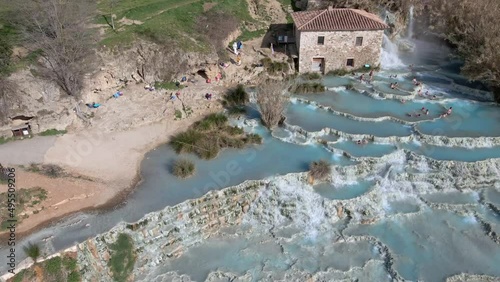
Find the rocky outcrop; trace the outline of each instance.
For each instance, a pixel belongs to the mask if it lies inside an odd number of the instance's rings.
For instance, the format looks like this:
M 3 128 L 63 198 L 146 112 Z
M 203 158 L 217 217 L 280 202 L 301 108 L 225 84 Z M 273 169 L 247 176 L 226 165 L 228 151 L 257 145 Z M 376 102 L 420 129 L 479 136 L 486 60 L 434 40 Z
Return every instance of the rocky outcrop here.
M 413 199 L 418 208 L 414 213 L 420 213 L 422 208 L 428 208 L 448 210 L 461 214 L 474 213 L 480 203 L 445 204 L 427 203 L 420 195 L 437 192 L 460 191 L 500 185 L 500 163 L 497 159 L 468 163 L 449 161 L 437 161 L 405 151 L 398 151 L 380 158 L 363 158 L 358 164 L 350 166 L 333 166 L 330 185 L 341 186 L 354 180 L 372 180 L 374 184 L 371 189 L 362 194 L 349 199 L 330 200 L 319 195 L 312 186 L 306 183 L 307 173 L 293 173 L 260 181 L 248 181 L 239 185 L 210 193 L 198 199 L 188 201 L 147 215 L 137 223 L 121 223 L 110 231 L 78 245 L 78 261 L 84 281 L 113 281 L 108 264 L 111 254 L 109 248 L 121 233 L 129 234 L 134 243 L 134 252 L 137 257 L 132 276 L 134 281 L 150 281 L 152 275 L 158 279 L 191 281 L 190 277 L 173 272 L 159 274 L 154 271 L 168 264 L 168 260 L 178 258 L 189 248 L 202 243 L 208 238 L 222 234 L 220 229 L 233 225 L 243 225 L 251 227 L 248 232 L 242 230 L 229 236 L 246 236 L 253 233 L 267 234 L 274 239 L 275 229 L 294 226 L 304 233 L 328 232 L 342 220 L 349 226 L 374 224 L 385 218 L 406 216 L 412 213 L 398 214 L 386 213 L 385 205 L 390 201 Z M 375 237 L 344 235 L 341 230 L 332 240 L 346 242 L 369 241 L 377 245 L 388 273 L 397 280 L 401 278 L 392 265 L 391 251 Z M 341 273 L 336 270 L 307 274 L 291 266 L 284 274 L 288 277 L 304 277 L 318 282 L 324 277 L 346 277 L 361 269 L 353 268 Z M 249 273 L 242 275 L 215 270 L 208 274 L 207 281 L 219 281 L 225 279 L 244 281 L 253 277 Z M 448 281 L 457 281 L 467 276 L 458 275 Z M 375 262 L 380 268 L 381 261 L 368 261 L 365 267 Z
M 13 74 L 6 79 L 15 86 L 17 102 L 13 104 L 9 112 L 9 122 L 0 127 L 0 136 L 12 136 L 11 127 L 18 125 L 24 122 L 29 122 L 32 128 L 34 134 L 50 129 L 64 130 L 75 121 L 75 116 L 72 112 L 72 108 L 76 101 L 74 97 L 69 96 L 61 91 L 57 85 L 47 80 L 37 76 L 36 72 L 26 69 Z
M 262 182 L 258 181 L 249 181 L 240 185 L 220 191 L 213 191 L 201 198 L 187 201 L 173 207 L 169 207 L 159 212 L 155 212 L 145 216 L 141 221 L 132 224 L 122 223 L 105 234 L 98 236 L 78 245 L 78 260 L 83 276 L 83 281 L 113 281 L 111 272 L 108 266 L 110 255 L 109 245 L 116 241 L 119 233 L 128 233 L 134 241 L 134 251 L 137 255 L 133 276 L 139 278 L 149 273 L 151 269 L 172 257 L 178 257 L 188 248 L 208 237 L 222 227 L 241 223 L 242 217 L 249 209 L 250 205 L 256 197 Z

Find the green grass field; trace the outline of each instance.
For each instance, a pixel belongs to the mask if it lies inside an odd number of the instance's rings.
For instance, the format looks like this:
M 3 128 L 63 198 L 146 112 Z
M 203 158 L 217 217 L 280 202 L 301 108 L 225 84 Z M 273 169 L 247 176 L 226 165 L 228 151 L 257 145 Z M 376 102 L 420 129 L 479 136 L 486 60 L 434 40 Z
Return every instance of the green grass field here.
M 210 10 L 221 11 L 234 16 L 241 21 L 250 22 L 254 21 L 249 14 L 246 0 L 214 0 L 210 1 L 206 0 L 118 0 L 112 10 L 111 5 L 112 0 L 101 0 L 98 5 L 100 15 L 95 18 L 98 24 L 110 24 L 110 14 L 116 14 L 114 31 L 110 26 L 106 31 L 101 44 L 110 47 L 128 45 L 133 42 L 136 37 L 144 37 L 150 40 L 163 43 L 176 42 L 183 50 L 190 51 L 202 51 L 207 50 L 208 44 L 202 34 L 196 31 L 196 25 L 198 17 L 204 13 L 204 4 L 209 3 L 215 4 Z M 136 24 L 128 25 L 119 21 L 124 18 L 142 22 L 142 24 Z

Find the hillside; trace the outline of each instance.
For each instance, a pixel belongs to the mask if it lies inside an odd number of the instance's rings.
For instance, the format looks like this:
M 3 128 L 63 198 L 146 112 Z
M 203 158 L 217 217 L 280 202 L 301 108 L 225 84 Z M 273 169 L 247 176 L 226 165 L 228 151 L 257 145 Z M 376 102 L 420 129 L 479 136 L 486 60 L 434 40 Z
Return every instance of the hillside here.
M 140 90 L 144 85 L 165 82 L 171 89 L 174 81 L 186 76 L 198 81 L 204 80 L 203 76 L 197 76 L 198 71 L 213 74 L 219 71 L 216 63 L 230 61 L 232 53 L 227 50 L 228 44 L 235 40 L 247 41 L 264 36 L 271 23 L 285 23 L 290 20 L 286 12 L 291 10 L 291 0 L 218 0 L 210 1 L 148 0 L 144 1 L 124 0 L 101 0 L 96 5 L 91 1 L 83 1 L 61 7 L 58 20 L 66 23 L 62 29 L 50 23 L 51 8 L 45 4 L 37 4 L 21 6 L 3 0 L 2 9 L 0 13 L 0 31 L 1 35 L 0 46 L 0 136 L 9 136 L 11 127 L 29 120 L 34 133 L 52 129 L 61 130 L 73 130 L 99 124 L 102 119 L 112 124 L 121 123 L 126 124 L 123 129 L 157 121 L 162 118 L 162 107 L 149 114 L 140 109 L 156 103 L 158 97 L 134 99 L 129 95 Z M 104 105 L 118 89 L 131 98 L 126 106 L 128 115 L 119 117 L 115 114 L 125 107 L 105 113 L 84 106 L 93 102 Z M 240 73 L 228 70 L 224 88 L 233 85 L 244 76 Z M 39 33 L 37 27 L 34 23 L 39 21 L 43 23 Z M 209 91 L 220 92 L 207 84 Z M 56 38 L 47 37 L 52 33 L 57 34 Z M 255 46 L 260 49 L 260 44 L 255 42 Z

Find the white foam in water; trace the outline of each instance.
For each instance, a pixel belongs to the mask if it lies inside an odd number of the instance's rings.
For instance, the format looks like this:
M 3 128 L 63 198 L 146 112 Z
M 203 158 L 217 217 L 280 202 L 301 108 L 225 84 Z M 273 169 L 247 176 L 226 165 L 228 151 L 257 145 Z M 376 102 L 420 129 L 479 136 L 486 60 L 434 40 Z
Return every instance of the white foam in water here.
M 308 109 L 312 109 L 315 110 L 319 107 L 315 104 L 311 103 L 312 104 L 308 104 L 307 107 Z
M 331 185 L 335 187 L 340 187 L 359 184 L 358 183 L 358 179 L 354 172 L 355 171 L 346 171 L 348 172 L 344 174 L 340 173 L 332 173 L 330 180 Z
M 383 44 L 381 56 L 381 64 L 382 68 L 389 69 L 394 69 L 404 67 L 403 63 L 400 59 L 398 55 L 398 46 L 390 40 L 388 36 L 384 34 L 383 39 Z
M 423 144 L 419 141 L 415 139 L 413 139 L 412 142 L 414 144 L 417 146 L 421 147 L 422 145 Z
M 415 169 L 416 169 L 420 172 L 425 173 L 430 171 L 430 169 L 426 160 L 425 159 L 421 159 L 420 161 L 415 164 Z
M 325 216 L 326 212 L 323 206 L 323 200 L 321 196 L 314 192 L 313 188 L 299 179 L 293 178 L 272 178 L 270 186 L 265 188 L 254 202 L 251 208 L 252 212 L 246 215 L 244 221 L 257 228 L 263 226 L 278 226 L 286 222 L 293 218 L 293 224 L 304 230 L 309 237 L 315 237 L 319 228 L 326 220 Z
M 463 221 L 468 224 L 476 224 L 477 222 L 477 218 L 476 220 L 475 216 L 469 214 L 467 215 L 463 218 Z
M 342 86 L 338 86 L 336 87 L 332 87 L 328 88 L 327 87 L 328 91 L 333 91 L 338 92 L 345 91 L 346 89 L 346 87 Z

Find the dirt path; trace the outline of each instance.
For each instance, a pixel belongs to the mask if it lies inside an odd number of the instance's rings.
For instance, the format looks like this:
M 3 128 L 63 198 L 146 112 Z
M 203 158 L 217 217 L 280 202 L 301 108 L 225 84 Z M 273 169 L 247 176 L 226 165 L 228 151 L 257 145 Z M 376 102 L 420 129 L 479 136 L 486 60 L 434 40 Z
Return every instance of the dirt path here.
M 4 165 L 8 164 L 13 165 L 27 165 L 31 163 L 39 163 L 43 162 L 45 155 L 49 148 L 53 146 L 56 141 L 57 137 L 53 136 L 40 137 L 38 136 L 31 139 L 9 142 L 5 144 L 0 145 L 0 162 Z

